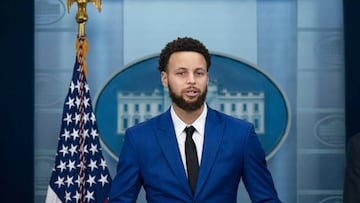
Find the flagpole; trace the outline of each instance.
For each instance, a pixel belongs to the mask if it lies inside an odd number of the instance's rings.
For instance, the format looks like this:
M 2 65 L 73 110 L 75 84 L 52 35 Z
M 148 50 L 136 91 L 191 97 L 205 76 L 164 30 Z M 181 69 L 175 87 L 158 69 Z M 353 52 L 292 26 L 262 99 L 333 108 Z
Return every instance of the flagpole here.
M 88 48 L 88 42 L 87 37 L 85 31 L 85 25 L 88 20 L 88 17 L 86 7 L 89 2 L 93 3 L 97 9 L 101 12 L 101 0 L 67 0 L 67 4 L 68 12 L 70 12 L 70 9 L 73 3 L 77 2 L 78 8 L 77 13 L 75 18 L 78 25 L 78 33 L 76 43 L 76 54 L 77 60 L 79 64 L 79 77 L 78 75 L 79 83 L 79 98 L 80 103 L 79 108 L 80 121 L 78 133 L 79 135 L 79 169 L 80 167 L 78 183 L 79 187 L 79 202 L 81 203 L 87 198 L 88 192 L 86 188 L 86 163 L 90 160 L 86 160 L 85 156 L 86 150 L 86 131 L 85 122 L 84 118 L 86 113 L 85 103 L 85 83 L 87 75 L 86 59 Z
M 86 6 L 89 2 L 93 3 L 100 13 L 102 7 L 101 0 L 67 0 L 67 8 L 69 13 L 71 8 L 72 4 L 76 2 L 78 5 L 78 10 L 76 16 L 76 20 L 78 24 L 78 35 L 81 36 L 85 36 L 85 25 L 88 19 L 87 11 L 86 10 Z

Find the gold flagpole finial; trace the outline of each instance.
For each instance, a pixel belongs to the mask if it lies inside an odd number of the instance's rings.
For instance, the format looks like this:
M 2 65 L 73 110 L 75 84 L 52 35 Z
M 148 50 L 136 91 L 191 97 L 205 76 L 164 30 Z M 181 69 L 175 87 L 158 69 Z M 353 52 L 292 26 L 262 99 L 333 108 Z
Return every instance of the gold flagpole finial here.
M 86 6 L 89 2 L 93 3 L 100 13 L 101 11 L 101 0 L 67 0 L 67 8 L 69 13 L 71 8 L 72 4 L 76 2 L 78 5 L 78 11 L 76 15 L 76 20 L 79 25 L 78 35 L 81 36 L 85 35 L 85 23 L 87 22 L 88 18 L 88 16 L 86 10 Z

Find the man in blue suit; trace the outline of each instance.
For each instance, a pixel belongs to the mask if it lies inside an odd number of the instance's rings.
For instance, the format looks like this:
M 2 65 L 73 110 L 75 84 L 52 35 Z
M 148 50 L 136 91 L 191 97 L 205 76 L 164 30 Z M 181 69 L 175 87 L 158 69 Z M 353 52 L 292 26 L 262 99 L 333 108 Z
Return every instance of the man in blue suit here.
M 271 175 L 267 168 L 264 151 L 254 130 L 253 125 L 245 121 L 231 117 L 212 109 L 205 103 L 209 79 L 208 72 L 211 62 L 211 58 L 207 49 L 200 41 L 185 36 L 168 43 L 160 54 L 159 65 L 162 83 L 169 91 L 169 95 L 172 100 L 172 105 L 165 113 L 137 125 L 126 130 L 124 143 L 120 156 L 116 175 L 113 181 L 109 199 L 109 203 L 126 203 L 135 202 L 142 186 L 145 190 L 147 202 L 152 203 L 236 203 L 239 183 L 242 180 L 253 203 L 280 203 Z M 188 133 L 188 128 L 192 128 L 192 132 Z

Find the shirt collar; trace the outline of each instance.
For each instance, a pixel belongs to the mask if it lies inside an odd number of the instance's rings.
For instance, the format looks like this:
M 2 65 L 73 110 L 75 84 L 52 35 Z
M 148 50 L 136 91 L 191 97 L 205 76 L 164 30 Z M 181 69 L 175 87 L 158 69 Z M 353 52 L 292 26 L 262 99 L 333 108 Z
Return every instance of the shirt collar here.
M 208 105 L 204 104 L 204 108 L 202 112 L 198 118 L 191 124 L 196 130 L 199 134 L 203 136 L 204 134 L 205 123 L 207 112 L 207 106 Z M 173 108 L 173 106 L 171 106 L 170 113 L 171 113 L 171 117 L 173 122 L 176 135 L 177 136 L 179 136 L 184 130 L 187 125 L 186 123 L 185 123 L 178 117 Z

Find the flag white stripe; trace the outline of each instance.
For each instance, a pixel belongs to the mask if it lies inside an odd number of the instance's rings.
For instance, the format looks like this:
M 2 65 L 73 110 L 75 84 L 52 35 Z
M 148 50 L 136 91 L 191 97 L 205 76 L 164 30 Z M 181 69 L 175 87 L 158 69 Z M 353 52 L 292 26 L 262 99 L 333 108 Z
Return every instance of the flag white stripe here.
M 62 201 L 58 198 L 56 194 L 49 185 L 48 188 L 46 198 L 45 203 L 62 203 Z

